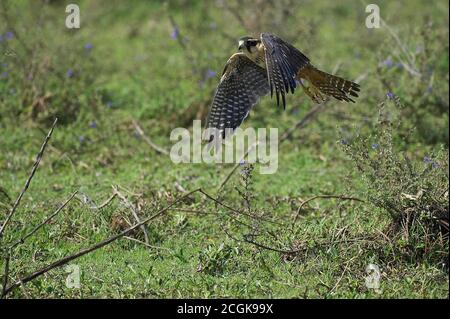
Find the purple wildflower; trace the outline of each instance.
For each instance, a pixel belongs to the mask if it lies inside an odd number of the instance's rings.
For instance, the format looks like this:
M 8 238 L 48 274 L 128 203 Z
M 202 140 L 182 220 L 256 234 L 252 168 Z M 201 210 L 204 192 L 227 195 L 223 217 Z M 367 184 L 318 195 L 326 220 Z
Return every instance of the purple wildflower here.
M 86 43 L 84 47 L 86 51 L 88 51 L 92 50 L 93 46 L 93 44 L 91 43 Z
M 433 162 L 432 164 L 432 168 L 435 169 L 439 167 L 439 164 L 437 162 Z
M 217 77 L 216 76 L 216 72 L 210 69 L 209 68 L 206 72 L 206 79 L 213 78 Z
M 240 166 L 242 166 L 246 164 L 246 161 L 245 160 L 241 160 L 239 163 Z
M 97 125 L 96 121 L 92 121 L 89 126 L 89 127 L 94 129 L 97 128 Z
M 423 160 L 424 163 L 427 164 L 431 164 L 433 162 L 430 157 L 426 156 L 425 156 Z
M 395 96 L 392 92 L 388 92 L 386 95 L 389 99 L 393 99 Z
M 70 78 L 72 77 L 74 73 L 72 69 L 68 69 L 66 73 L 66 76 Z
M 379 144 L 378 143 L 374 143 L 370 146 L 373 147 L 371 148 L 375 150 L 379 148 Z
M 11 31 L 9 31 L 5 33 L 5 34 L 6 39 L 10 39 L 9 40 L 14 38 L 14 33 Z
M 340 142 L 342 145 L 348 145 L 349 144 L 347 139 L 341 139 Z
M 393 61 L 389 58 L 387 59 L 382 63 L 388 68 L 391 68 L 393 65 Z
M 0 34 L 0 43 L 3 42 L 3 36 L 4 35 Z
M 171 38 L 175 40 L 177 39 L 179 35 L 179 31 L 178 27 L 174 27 L 171 34 Z
M 404 66 L 403 65 L 401 62 L 398 62 L 396 65 L 397 68 L 399 69 L 403 69 Z

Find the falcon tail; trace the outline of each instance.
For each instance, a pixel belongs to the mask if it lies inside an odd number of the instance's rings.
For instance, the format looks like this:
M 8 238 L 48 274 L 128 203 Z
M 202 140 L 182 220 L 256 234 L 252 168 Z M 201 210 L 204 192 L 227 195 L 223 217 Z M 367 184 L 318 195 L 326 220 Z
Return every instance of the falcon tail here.
M 320 93 L 330 96 L 342 101 L 351 102 L 356 102 L 350 97 L 358 97 L 358 93 L 360 90 L 359 84 L 349 81 L 337 76 L 326 73 L 317 69 L 313 65 L 309 65 L 301 70 L 298 76 L 300 78 L 306 79 L 310 83 L 311 87 L 304 87 L 305 91 L 314 101 L 319 102 L 323 101 L 324 99 Z

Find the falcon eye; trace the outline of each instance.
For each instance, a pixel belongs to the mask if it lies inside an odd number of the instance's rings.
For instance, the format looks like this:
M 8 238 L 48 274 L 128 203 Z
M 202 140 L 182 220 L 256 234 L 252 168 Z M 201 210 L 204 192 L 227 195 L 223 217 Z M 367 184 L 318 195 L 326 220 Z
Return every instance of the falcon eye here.
M 256 41 L 252 40 L 248 40 L 247 43 L 249 46 L 256 46 L 257 42 L 256 44 Z

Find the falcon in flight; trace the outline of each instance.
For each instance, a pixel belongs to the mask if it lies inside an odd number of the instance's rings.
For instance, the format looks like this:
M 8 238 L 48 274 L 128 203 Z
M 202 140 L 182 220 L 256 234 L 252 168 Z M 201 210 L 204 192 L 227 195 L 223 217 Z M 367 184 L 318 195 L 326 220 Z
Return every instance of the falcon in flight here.
M 294 93 L 295 89 L 300 85 L 304 91 L 314 102 L 319 103 L 323 102 L 326 96 L 331 96 L 341 101 L 354 102 L 353 97 L 357 97 L 360 89 L 358 84 L 319 70 L 311 64 L 309 58 L 293 46 L 275 35 L 268 33 L 261 33 L 260 38 L 244 37 L 239 39 L 238 52 L 232 55 L 225 66 L 211 106 L 209 112 L 206 128 L 210 130 L 212 129 L 224 138 L 235 130 L 244 121 L 253 105 L 262 97 L 270 92 L 272 98 L 275 93 L 278 106 L 280 102 L 280 98 L 285 109 L 285 97 L 289 92 Z M 308 83 L 307 87 L 304 79 Z

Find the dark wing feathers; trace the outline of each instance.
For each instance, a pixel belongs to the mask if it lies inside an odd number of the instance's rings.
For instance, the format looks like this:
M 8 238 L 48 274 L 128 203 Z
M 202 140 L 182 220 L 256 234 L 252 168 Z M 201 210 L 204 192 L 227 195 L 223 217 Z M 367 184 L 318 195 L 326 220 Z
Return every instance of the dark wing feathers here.
M 226 129 L 233 130 L 239 126 L 247 116 L 252 106 L 257 103 L 258 99 L 269 93 L 269 88 L 266 71 L 242 54 L 236 54 L 231 57 L 226 66 L 222 77 L 216 91 L 210 110 L 207 121 L 207 128 L 211 128 L 219 130 L 222 137 L 225 137 Z
M 294 93 L 297 84 L 295 80 L 298 71 L 309 63 L 309 59 L 297 49 L 276 36 L 268 33 L 261 33 L 261 40 L 265 48 L 265 54 L 268 78 L 271 94 L 272 97 L 274 89 L 277 100 L 277 105 L 279 105 L 279 96 L 281 95 L 284 108 L 285 106 L 285 94 L 290 92 Z

